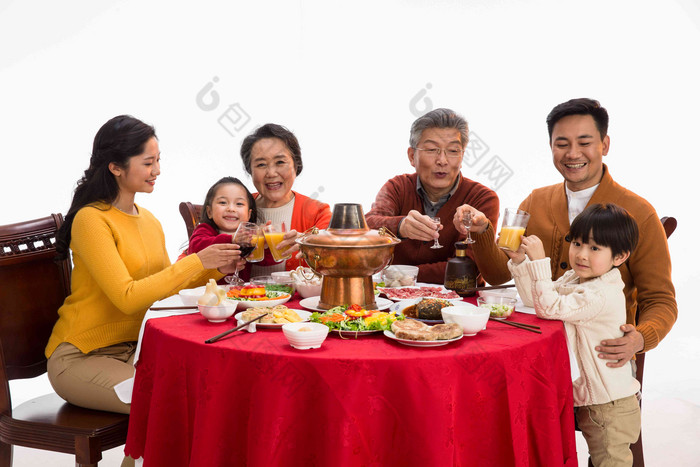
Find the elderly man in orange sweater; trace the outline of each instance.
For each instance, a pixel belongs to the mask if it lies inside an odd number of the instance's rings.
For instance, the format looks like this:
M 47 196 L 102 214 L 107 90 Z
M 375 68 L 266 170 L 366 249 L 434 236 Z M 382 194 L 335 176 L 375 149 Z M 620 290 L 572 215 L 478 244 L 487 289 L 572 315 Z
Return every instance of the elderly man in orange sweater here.
M 410 145 L 407 151 L 409 162 L 416 169 L 415 173 L 399 175 L 389 180 L 380 190 L 370 212 L 366 216 L 367 224 L 372 228 L 387 227 L 403 240 L 395 249 L 393 263 L 419 266 L 418 281 L 443 284 L 447 260 L 455 254 L 454 243 L 466 237 L 466 231 L 463 235 L 455 229 L 450 221 L 461 204 L 469 204 L 482 212 L 493 224 L 497 224 L 499 208 L 498 197 L 494 191 L 461 175 L 462 160 L 468 141 L 468 126 L 465 119 L 450 109 L 440 108 L 427 113 L 415 121 L 411 126 Z M 441 218 L 441 226 L 437 229 L 431 217 Z M 437 238 L 444 248 L 430 248 Z M 467 255 L 472 258 L 472 253 L 468 249 Z
M 655 210 L 646 200 L 616 183 L 601 158 L 609 153 L 610 139 L 607 134 L 608 114 L 598 101 L 587 99 L 574 99 L 556 106 L 548 115 L 547 120 L 554 165 L 564 178 L 564 183 L 536 189 L 521 203 L 520 208 L 531 214 L 526 235 L 535 235 L 541 239 L 552 263 L 553 279 L 561 277 L 571 266 L 568 262 L 569 239 L 567 235 L 572 221 L 586 206 L 598 203 L 614 203 L 626 209 L 638 223 L 640 232 L 639 244 L 628 260 L 619 267 L 625 286 L 627 324 L 622 324 L 623 337 L 603 340 L 596 349 L 600 358 L 609 360 L 608 367 L 621 367 L 639 352 L 645 352 L 657 346 L 670 330 L 678 316 L 674 289 L 671 279 L 671 262 L 665 233 Z M 495 224 L 475 206 L 465 205 L 459 208 L 453 220 L 456 228 L 466 234 L 460 219 L 468 209 L 473 215 L 472 236 L 477 242 L 472 246 L 477 265 L 488 283 L 500 284 L 512 278 L 507 267 L 508 256 L 494 244 Z M 639 310 L 639 320 L 634 319 Z

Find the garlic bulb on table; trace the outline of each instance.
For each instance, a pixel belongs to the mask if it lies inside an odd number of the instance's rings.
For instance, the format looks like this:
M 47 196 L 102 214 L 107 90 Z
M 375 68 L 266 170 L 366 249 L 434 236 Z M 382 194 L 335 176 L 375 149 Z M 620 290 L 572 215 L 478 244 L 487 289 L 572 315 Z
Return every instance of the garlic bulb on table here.
M 290 277 L 297 283 L 312 285 L 321 285 L 322 277 L 309 268 L 304 268 L 303 266 L 299 266 L 294 270 L 290 271 Z
M 205 306 L 216 306 L 222 303 L 226 298 L 226 292 L 215 283 L 217 282 L 213 279 L 209 279 L 209 282 L 206 284 L 205 293 L 199 298 L 197 304 Z

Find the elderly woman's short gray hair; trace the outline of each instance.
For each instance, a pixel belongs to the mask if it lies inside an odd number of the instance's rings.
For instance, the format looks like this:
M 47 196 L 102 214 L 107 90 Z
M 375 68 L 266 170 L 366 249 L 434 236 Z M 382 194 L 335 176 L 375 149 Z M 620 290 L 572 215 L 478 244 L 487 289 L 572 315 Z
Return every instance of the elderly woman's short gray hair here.
M 439 108 L 429 112 L 415 120 L 411 126 L 410 141 L 410 147 L 415 148 L 422 136 L 422 132 L 426 129 L 431 128 L 452 128 L 456 129 L 460 132 L 463 149 L 468 145 L 468 123 L 462 116 L 450 109 L 443 108 Z

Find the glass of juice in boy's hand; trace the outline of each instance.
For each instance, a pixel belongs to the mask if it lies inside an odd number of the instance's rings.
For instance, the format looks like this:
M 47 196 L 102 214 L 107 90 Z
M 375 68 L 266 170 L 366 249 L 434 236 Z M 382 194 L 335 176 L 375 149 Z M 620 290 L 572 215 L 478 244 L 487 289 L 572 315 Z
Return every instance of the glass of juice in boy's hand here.
M 518 209 L 506 208 L 498 241 L 498 246 L 503 249 L 513 251 L 517 251 L 521 243 L 521 238 L 525 233 L 530 214 L 524 211 Z
M 291 253 L 286 253 L 287 249 L 280 251 L 278 248 L 278 244 L 284 240 L 284 235 L 287 230 L 283 222 L 282 224 L 270 224 L 263 227 L 265 240 L 275 261 L 280 262 L 291 258 Z

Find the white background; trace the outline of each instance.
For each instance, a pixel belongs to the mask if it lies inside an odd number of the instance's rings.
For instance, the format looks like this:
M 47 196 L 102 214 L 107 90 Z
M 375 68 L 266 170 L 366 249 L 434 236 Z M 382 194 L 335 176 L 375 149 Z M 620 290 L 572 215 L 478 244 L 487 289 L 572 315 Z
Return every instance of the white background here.
M 552 106 L 574 97 L 598 98 L 610 113 L 611 152 L 605 159 L 615 180 L 650 200 L 660 215 L 674 215 L 680 224 L 670 242 L 680 314 L 672 333 L 647 357 L 645 400 L 678 400 L 700 406 L 698 315 L 693 294 L 700 280 L 696 267 L 698 216 L 686 211 L 696 205 L 700 92 L 700 7 L 697 1 L 457 1 L 357 1 L 175 2 L 116 1 L 30 2 L 0 1 L 0 200 L 0 225 L 67 211 L 76 182 L 87 167 L 94 132 L 109 118 L 126 112 L 156 126 L 163 157 L 161 174 L 153 194 L 137 196 L 137 202 L 153 212 L 164 227 L 172 259 L 187 237 L 177 206 L 183 200 L 201 203 L 208 187 L 223 175 L 235 175 L 254 188 L 243 171 L 238 150 L 243 137 L 259 125 L 270 121 L 288 126 L 300 140 L 305 167 L 294 188 L 329 203 L 358 202 L 368 211 L 378 189 L 391 176 L 412 171 L 406 156 L 410 124 L 420 112 L 447 106 L 465 115 L 476 138 L 488 147 L 470 147 L 484 157 L 464 165 L 463 174 L 497 189 L 502 207 L 518 205 L 532 188 L 562 181 L 551 162 L 545 119 Z M 513 176 L 496 182 L 480 171 L 497 155 Z M 248 115 L 226 130 L 218 121 L 234 103 Z

